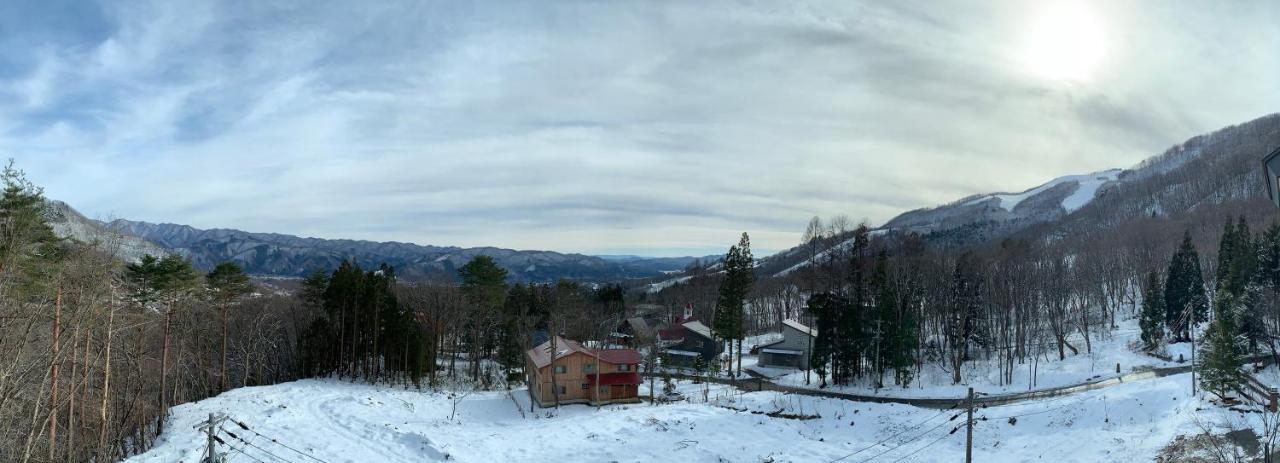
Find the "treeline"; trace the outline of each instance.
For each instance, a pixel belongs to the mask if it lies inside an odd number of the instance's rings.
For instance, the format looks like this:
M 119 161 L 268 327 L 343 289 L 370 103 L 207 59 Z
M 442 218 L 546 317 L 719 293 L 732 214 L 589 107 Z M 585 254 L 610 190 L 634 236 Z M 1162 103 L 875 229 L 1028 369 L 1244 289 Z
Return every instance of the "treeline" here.
M 297 339 L 299 322 L 307 318 L 300 305 L 287 299 L 252 293 L 247 277 L 235 265 L 223 265 L 209 273 L 197 272 L 187 260 L 177 256 L 147 257 L 129 266 L 115 257 L 120 250 L 118 237 L 107 234 L 82 242 L 58 238 L 45 220 L 45 202 L 40 189 L 11 166 L 3 171 L 3 191 L 0 195 L 0 421 L 0 461 L 114 461 L 147 449 L 162 430 L 169 406 L 205 398 L 232 387 L 271 383 L 297 378 L 297 359 L 292 340 Z
M 1165 342 L 1191 341 L 1201 325 L 1207 323 L 1196 346 L 1201 354 L 1202 373 L 1199 380 L 1204 389 L 1219 395 L 1226 395 L 1239 389 L 1244 379 L 1243 361 L 1252 355 L 1269 354 L 1275 359 L 1280 359 L 1276 344 L 1276 333 L 1280 332 L 1280 233 L 1280 224 L 1273 224 L 1261 235 L 1253 235 L 1244 216 L 1235 221 L 1227 220 L 1221 235 L 1211 284 L 1205 284 L 1198 254 L 1189 233 L 1171 259 L 1162 282 L 1158 271 L 1153 269 L 1147 280 L 1141 318 L 1142 338 L 1146 350 L 1157 351 Z
M 818 332 L 811 351 L 812 379 L 820 384 L 910 385 L 928 364 L 948 373 L 955 384 L 992 368 L 1001 384 L 1013 383 L 1018 373 L 1035 385 L 1039 363 L 1092 352 L 1097 341 L 1114 340 L 1120 320 L 1135 319 L 1142 328 L 1142 336 L 1118 340 L 1163 357 L 1167 343 L 1189 341 L 1193 334 L 1206 371 L 1203 377 L 1207 391 L 1226 392 L 1240 379 L 1239 363 L 1253 353 L 1278 356 L 1274 338 L 1280 327 L 1280 225 L 1273 225 L 1261 234 L 1251 233 L 1247 217 L 1229 220 L 1221 234 L 1180 233 L 1182 239 L 1165 241 L 1163 232 L 1144 240 L 1129 234 L 1086 237 L 1008 238 L 999 242 L 957 249 L 932 245 L 920 235 L 898 233 L 873 237 L 865 225 L 850 227 L 847 220 L 812 221 L 797 251 L 805 254 L 803 263 L 792 271 L 759 280 L 745 296 L 742 322 L 744 336 L 779 331 L 782 319 L 796 319 Z M 723 269 L 712 267 L 689 274 L 690 278 L 654 294 L 637 293 L 639 298 L 678 306 L 689 300 L 710 316 L 719 316 L 717 298 L 729 277 Z M 1196 251 L 1197 243 L 1219 239 L 1218 251 L 1207 260 Z M 1152 226 L 1167 227 L 1172 222 L 1166 221 Z
M 622 288 L 612 285 L 590 288 L 568 281 L 538 284 L 507 284 L 507 272 L 488 256 L 478 256 L 458 270 L 459 281 L 396 281 L 394 270 L 386 266 L 368 272 L 351 263 L 344 263 L 331 274 L 316 273 L 305 281 L 298 297 L 318 316 L 312 320 L 300 339 L 301 374 L 312 377 L 335 375 L 339 377 L 374 382 L 391 382 L 422 387 L 439 387 L 442 381 L 463 381 L 483 388 L 509 386 L 523 379 L 524 353 L 535 341 L 548 338 L 553 331 L 575 339 L 604 339 L 623 321 L 624 305 Z

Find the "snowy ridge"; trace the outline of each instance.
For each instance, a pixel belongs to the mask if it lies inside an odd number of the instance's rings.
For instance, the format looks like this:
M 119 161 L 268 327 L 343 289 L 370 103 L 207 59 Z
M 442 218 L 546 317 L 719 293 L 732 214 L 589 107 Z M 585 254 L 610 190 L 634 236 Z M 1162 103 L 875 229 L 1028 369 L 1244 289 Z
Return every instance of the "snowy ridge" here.
M 1069 213 L 1079 209 L 1095 198 L 1098 190 L 1107 183 L 1118 179 L 1122 169 L 1110 169 L 1088 174 L 1059 177 L 1037 187 L 1016 194 L 1000 193 L 980 196 L 962 203 L 962 206 L 974 205 L 995 198 L 999 200 L 999 206 L 1006 211 L 1013 211 L 1016 207 L 1027 199 L 1047 191 L 1061 184 L 1075 182 L 1078 186 L 1075 191 L 1061 202 L 1062 207 Z

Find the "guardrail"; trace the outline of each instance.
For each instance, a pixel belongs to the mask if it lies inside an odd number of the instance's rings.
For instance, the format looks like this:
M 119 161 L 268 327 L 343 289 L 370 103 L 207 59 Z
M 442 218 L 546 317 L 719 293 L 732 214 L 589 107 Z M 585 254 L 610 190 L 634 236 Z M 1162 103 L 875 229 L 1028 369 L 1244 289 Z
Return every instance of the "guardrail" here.
M 1256 376 L 1250 373 L 1246 373 L 1244 382 L 1237 391 L 1245 398 L 1273 412 L 1280 411 L 1280 390 L 1262 383 Z

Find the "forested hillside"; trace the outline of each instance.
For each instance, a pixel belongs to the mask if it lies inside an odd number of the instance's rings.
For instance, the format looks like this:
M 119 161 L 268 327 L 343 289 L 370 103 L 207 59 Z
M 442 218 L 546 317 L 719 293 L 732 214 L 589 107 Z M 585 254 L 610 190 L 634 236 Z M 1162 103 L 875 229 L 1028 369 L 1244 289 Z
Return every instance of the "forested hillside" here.
M 348 259 L 366 267 L 376 267 L 384 263 L 395 267 L 400 277 L 414 280 L 435 279 L 451 280 L 462 265 L 479 255 L 490 256 L 507 270 L 513 281 L 545 282 L 566 279 L 597 282 L 658 276 L 667 271 L 683 269 L 689 258 L 659 259 L 605 259 L 601 257 L 545 251 L 516 250 L 493 247 L 466 248 L 433 246 L 396 242 L 377 242 L 357 240 L 308 238 L 274 233 L 255 233 L 229 229 L 197 229 L 186 225 L 157 224 L 119 219 L 106 224 L 111 229 L 157 243 L 166 249 L 190 257 L 197 267 L 205 269 L 224 261 L 236 262 L 253 275 L 303 277 L 316 270 L 332 270 Z
M 1093 341 L 1111 338 L 1119 320 L 1137 318 L 1144 300 L 1159 306 L 1159 323 L 1149 323 L 1151 341 L 1137 348 L 1162 356 L 1166 344 L 1185 340 L 1189 327 L 1184 311 L 1191 300 L 1199 301 L 1195 325 L 1225 337 L 1248 336 L 1248 346 L 1217 346 L 1234 352 L 1226 357 L 1275 352 L 1272 341 L 1279 330 L 1280 314 L 1274 302 L 1280 295 L 1280 232 L 1275 207 L 1266 202 L 1260 158 L 1280 144 L 1280 116 L 1273 115 L 1194 138 L 1098 184 L 1095 196 L 1069 212 L 1061 205 L 1076 181 L 1060 182 L 1026 196 L 1046 195 L 1061 209 L 1055 219 L 1038 221 L 1016 216 L 1004 222 L 982 214 L 969 223 L 953 216 L 921 233 L 891 228 L 872 230 L 839 217 L 826 223 L 815 218 L 798 247 L 761 260 L 756 270 L 760 279 L 747 304 L 747 334 L 775 331 L 782 319 L 799 318 L 822 333 L 814 347 L 818 377 L 838 383 L 908 384 L 927 362 L 954 373 L 953 382 L 963 383 L 962 367 L 971 361 L 993 362 L 1009 382 L 1016 367 L 1039 358 L 1063 358 L 1091 351 Z M 711 315 L 724 274 L 715 268 L 700 268 L 635 296 L 663 304 L 693 303 L 701 314 Z M 998 194 L 966 198 L 950 208 L 1007 201 Z M 1168 296 L 1161 302 L 1142 297 L 1144 293 Z

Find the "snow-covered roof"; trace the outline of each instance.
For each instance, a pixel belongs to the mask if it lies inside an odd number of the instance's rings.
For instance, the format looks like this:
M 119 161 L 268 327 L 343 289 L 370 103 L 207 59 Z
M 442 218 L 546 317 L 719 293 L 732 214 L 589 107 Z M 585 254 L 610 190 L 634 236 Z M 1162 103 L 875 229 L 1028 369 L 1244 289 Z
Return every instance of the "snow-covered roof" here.
M 664 353 L 674 355 L 694 357 L 699 356 L 699 354 L 695 352 L 679 350 L 669 349 L 664 351 Z
M 792 328 L 807 334 L 813 337 L 817 337 L 817 333 L 816 330 L 810 328 L 794 320 L 784 320 L 783 323 L 784 325 Z
M 694 332 L 700 335 L 709 339 L 714 339 L 710 329 L 699 321 L 691 321 L 683 324 L 682 326 L 686 329 Z
M 804 352 L 799 350 L 783 349 L 765 348 L 760 350 L 761 352 L 768 353 L 782 354 L 791 355 L 802 355 Z

